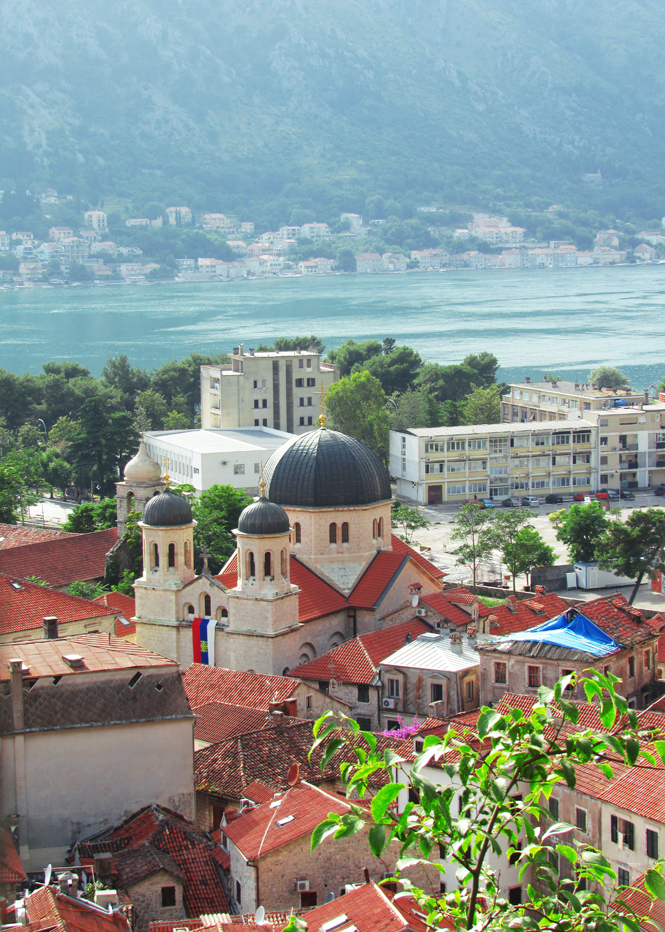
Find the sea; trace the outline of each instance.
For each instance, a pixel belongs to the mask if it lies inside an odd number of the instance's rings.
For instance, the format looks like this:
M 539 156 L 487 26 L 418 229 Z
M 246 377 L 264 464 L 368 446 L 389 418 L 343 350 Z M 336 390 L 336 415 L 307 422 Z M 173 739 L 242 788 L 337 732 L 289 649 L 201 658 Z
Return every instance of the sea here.
M 79 286 L 0 290 L 0 367 L 16 372 L 38 373 L 46 361 L 75 360 L 99 375 L 108 357 L 126 353 L 133 365 L 149 369 L 192 352 L 219 353 L 244 342 L 245 350 L 278 337 L 317 334 L 330 349 L 351 338 L 358 341 L 391 337 L 416 349 L 425 360 L 446 364 L 460 362 L 467 354 L 490 350 L 500 360 L 499 380 L 514 381 L 530 376 L 535 382 L 548 371 L 575 381 L 585 381 L 590 370 L 600 364 L 620 367 L 637 390 L 657 385 L 665 375 L 665 265 L 568 269 L 426 272 L 401 274 L 271 278 L 230 283 Z

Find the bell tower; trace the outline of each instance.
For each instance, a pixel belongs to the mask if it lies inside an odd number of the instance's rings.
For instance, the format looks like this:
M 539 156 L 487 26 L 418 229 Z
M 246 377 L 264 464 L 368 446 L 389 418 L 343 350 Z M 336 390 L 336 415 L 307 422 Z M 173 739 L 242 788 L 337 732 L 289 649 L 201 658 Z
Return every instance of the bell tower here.
M 124 481 L 116 483 L 117 497 L 117 516 L 118 538 L 122 537 L 126 529 L 127 517 L 130 511 L 135 510 L 143 515 L 146 505 L 154 495 L 158 494 L 165 488 L 165 483 L 161 476 L 161 467 L 148 453 L 142 437 L 137 454 L 126 464 L 124 471 Z

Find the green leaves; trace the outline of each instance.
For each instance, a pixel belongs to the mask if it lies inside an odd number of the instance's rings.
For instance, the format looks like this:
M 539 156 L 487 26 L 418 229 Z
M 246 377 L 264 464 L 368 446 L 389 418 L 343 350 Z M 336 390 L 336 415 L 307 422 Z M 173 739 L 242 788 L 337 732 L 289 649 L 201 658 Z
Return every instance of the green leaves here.
M 646 872 L 644 876 L 644 883 L 646 888 L 651 895 L 662 902 L 665 902 L 665 880 L 660 872 L 650 867 Z
M 375 824 L 369 831 L 368 838 L 371 851 L 376 857 L 380 857 L 384 847 L 386 838 L 386 830 L 384 824 Z
M 574 789 L 576 785 L 576 775 L 575 770 L 571 762 L 565 758 L 560 761 L 560 770 L 569 788 Z
M 484 708 L 479 717 L 477 725 L 477 729 L 479 737 L 485 739 L 494 727 L 502 718 L 500 714 L 494 710 L 489 708 Z
M 390 822 L 390 819 L 385 818 L 386 809 L 395 801 L 402 790 L 406 789 L 406 785 L 402 783 L 391 783 L 381 789 L 372 800 L 371 805 L 371 814 L 375 822 Z

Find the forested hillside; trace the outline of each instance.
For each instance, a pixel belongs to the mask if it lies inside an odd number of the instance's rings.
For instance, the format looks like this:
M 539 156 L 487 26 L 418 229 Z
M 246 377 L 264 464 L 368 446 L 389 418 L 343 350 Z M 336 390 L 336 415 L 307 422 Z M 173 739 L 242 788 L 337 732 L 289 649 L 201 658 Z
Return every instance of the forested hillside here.
M 50 185 L 94 203 L 120 196 L 138 206 L 153 200 L 186 203 L 193 208 L 239 213 L 272 226 L 298 206 L 326 220 L 341 209 L 362 211 L 366 198 L 378 194 L 404 203 L 434 200 L 448 205 L 543 206 L 553 202 L 625 216 L 660 217 L 665 211 L 663 171 L 665 71 L 662 56 L 665 22 L 659 0 L 431 0 L 253 0 L 113 0 L 71 0 L 66 4 L 46 4 L 37 0 L 0 0 L 0 188 Z M 582 175 L 600 169 L 606 183 L 598 189 L 582 182 Z

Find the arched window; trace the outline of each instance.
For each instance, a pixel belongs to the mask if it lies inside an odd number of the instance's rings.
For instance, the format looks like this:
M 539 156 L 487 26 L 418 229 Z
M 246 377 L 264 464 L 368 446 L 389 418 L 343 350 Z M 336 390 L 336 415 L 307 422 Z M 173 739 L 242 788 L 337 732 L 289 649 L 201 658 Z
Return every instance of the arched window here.
M 280 561 L 281 567 L 281 574 L 284 579 L 287 575 L 287 553 L 285 549 L 281 549 L 281 557 Z
M 152 565 L 153 569 L 159 569 L 159 549 L 157 543 L 153 543 L 152 548 L 152 554 L 153 558 L 152 561 Z
M 221 613 L 221 618 L 224 619 L 228 619 L 228 611 L 226 608 L 222 608 Z
M 375 518 L 373 522 L 372 536 L 375 541 L 377 538 L 377 521 Z
M 175 544 L 170 543 L 168 547 L 168 568 L 175 568 L 176 564 L 176 553 Z
M 212 613 L 211 602 L 211 598 L 209 594 L 204 594 L 204 617 L 210 617 Z
M 249 551 L 247 555 L 247 577 L 251 578 L 255 577 L 256 573 L 255 568 L 255 561 L 253 552 Z
M 342 543 L 349 543 L 349 526 L 348 522 L 343 522 L 342 527 Z
M 334 522 L 329 525 L 329 544 L 337 544 L 337 526 Z
M 282 676 L 287 676 L 290 670 L 290 668 L 288 667 L 286 667 L 283 669 Z
M 270 551 L 266 551 L 264 555 L 264 579 L 267 579 L 273 576 L 272 569 L 272 555 Z
M 184 548 L 184 562 L 186 567 L 189 568 L 191 567 L 191 561 L 190 546 L 188 541 L 185 541 Z
M 294 524 L 295 540 L 296 545 L 301 543 L 301 525 L 298 521 Z
M 195 612 L 194 606 L 191 604 L 187 604 L 184 609 L 186 615 L 190 616 L 194 616 Z
M 383 518 L 380 518 L 378 522 L 378 535 L 379 539 L 383 539 Z

